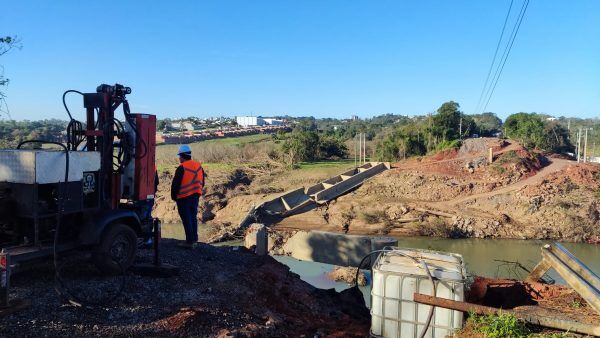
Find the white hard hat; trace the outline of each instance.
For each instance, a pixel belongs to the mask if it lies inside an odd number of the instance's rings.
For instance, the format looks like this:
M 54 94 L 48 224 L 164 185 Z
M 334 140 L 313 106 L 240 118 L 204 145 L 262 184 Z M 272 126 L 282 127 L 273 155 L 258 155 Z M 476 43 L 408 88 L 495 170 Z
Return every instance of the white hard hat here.
M 191 154 L 192 151 L 189 145 L 185 144 L 184 144 L 180 146 L 177 154 L 180 155 L 185 153 L 186 154 Z

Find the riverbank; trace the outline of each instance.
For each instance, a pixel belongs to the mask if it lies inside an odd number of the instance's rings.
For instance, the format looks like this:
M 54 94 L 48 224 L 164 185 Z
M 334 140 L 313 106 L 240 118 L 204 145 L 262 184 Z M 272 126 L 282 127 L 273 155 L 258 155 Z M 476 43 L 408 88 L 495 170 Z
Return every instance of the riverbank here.
M 525 149 L 517 143 L 492 138 L 468 140 L 460 149 L 444 151 L 433 155 L 408 159 L 394 164 L 394 168 L 374 177 L 355 190 L 330 202 L 303 213 L 279 220 L 268 226 L 280 230 L 318 230 L 363 235 L 421 236 L 452 238 L 490 238 L 559 240 L 565 242 L 585 242 L 600 239 L 600 165 L 573 161 Z M 269 150 L 275 145 L 269 140 L 246 140 L 229 149 L 235 160 L 209 147 L 197 149 L 199 156 L 216 161 L 205 164 L 207 179 L 206 192 L 200 205 L 201 219 L 209 230 L 204 240 L 210 242 L 230 239 L 233 233 L 240 234 L 238 226 L 253 206 L 275 198 L 287 191 L 309 186 L 322 181 L 354 166 L 353 161 L 330 161 L 302 164 L 294 170 L 269 157 Z M 176 164 L 162 151 L 158 160 L 161 171 L 154 215 L 166 223 L 180 222 L 175 204 L 170 198 L 170 185 Z M 494 149 L 494 161 L 487 165 L 485 155 L 488 148 Z

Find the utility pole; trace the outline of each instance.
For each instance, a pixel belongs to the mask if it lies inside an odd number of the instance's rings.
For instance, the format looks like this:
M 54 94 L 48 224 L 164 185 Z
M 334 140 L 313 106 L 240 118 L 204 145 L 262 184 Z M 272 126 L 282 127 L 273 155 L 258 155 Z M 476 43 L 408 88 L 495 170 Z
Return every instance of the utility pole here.
M 362 149 L 361 158 L 361 165 L 365 164 L 366 145 L 366 137 L 365 133 L 362 133 L 361 136 Z
M 364 163 L 366 163 L 366 133 L 363 134 L 364 140 L 364 154 L 363 159 L 364 157 Z
M 459 124 L 459 139 L 462 140 L 462 114 L 460 115 Z
M 583 160 L 584 164 L 587 160 L 587 145 L 588 129 L 590 128 L 585 128 L 585 138 L 584 145 Z
M 576 158 L 577 156 L 577 162 L 580 162 L 580 154 L 581 148 L 580 150 L 581 142 L 581 129 L 579 129 L 577 133 L 577 145 L 576 149 L 577 153 Z
M 362 133 L 359 133 L 359 161 L 359 165 L 361 165 L 362 157 Z
M 354 159 L 355 169 L 357 166 L 357 154 L 358 148 L 357 150 L 358 146 L 356 140 L 356 135 L 354 138 Z

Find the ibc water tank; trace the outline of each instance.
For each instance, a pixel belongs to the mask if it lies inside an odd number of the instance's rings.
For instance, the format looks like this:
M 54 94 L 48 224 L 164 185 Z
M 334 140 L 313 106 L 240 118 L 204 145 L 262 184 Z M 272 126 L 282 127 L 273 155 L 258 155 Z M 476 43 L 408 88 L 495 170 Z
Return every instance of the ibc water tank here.
M 375 337 L 417 338 L 424 328 L 431 306 L 415 303 L 413 299 L 414 292 L 432 296 L 433 289 L 428 276 L 423 266 L 411 259 L 401 255 L 407 255 L 427 264 L 430 272 L 436 283 L 436 296 L 463 302 L 466 277 L 466 273 L 462 256 L 457 254 L 426 250 L 396 248 L 380 255 L 373 266 L 373 281 L 371 293 L 371 335 Z M 463 312 L 436 307 L 430 324 L 425 337 L 443 338 L 452 335 L 454 331 L 462 327 Z

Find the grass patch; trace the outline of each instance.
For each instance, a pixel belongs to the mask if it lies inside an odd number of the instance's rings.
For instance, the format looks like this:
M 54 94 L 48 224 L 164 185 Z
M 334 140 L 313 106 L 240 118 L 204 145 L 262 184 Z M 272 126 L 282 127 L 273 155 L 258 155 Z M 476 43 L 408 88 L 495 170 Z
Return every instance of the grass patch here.
M 341 160 L 321 161 L 304 162 L 298 163 L 298 169 L 305 170 L 318 170 L 330 168 L 334 168 L 353 167 L 354 165 L 354 159 L 345 159 Z
M 496 174 L 501 175 L 505 173 L 506 171 L 506 169 L 500 165 L 495 164 L 490 167 Z
M 474 331 L 484 334 L 487 338 L 516 337 L 514 338 L 523 337 L 530 337 L 531 332 L 524 322 L 512 314 L 507 313 L 503 313 L 499 315 L 477 315 L 472 313 L 469 314 L 468 323 L 472 326 Z
M 252 143 L 257 143 L 266 141 L 270 141 L 272 138 L 270 134 L 256 134 L 252 135 L 248 135 L 235 137 L 227 137 L 208 140 L 198 141 L 190 144 L 217 144 L 230 145 L 237 146 Z M 177 148 L 180 146 L 177 144 L 157 144 L 157 147 L 170 147 Z
M 598 181 L 600 181 L 600 172 L 594 174 L 594 178 Z
M 517 153 L 513 150 L 511 150 L 500 155 L 496 161 L 499 164 L 512 163 L 519 159 L 519 157 Z

